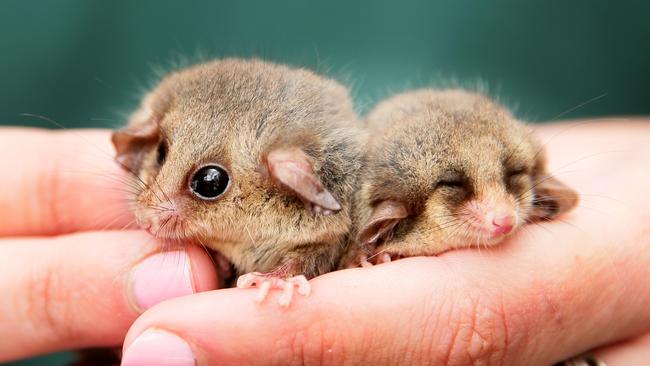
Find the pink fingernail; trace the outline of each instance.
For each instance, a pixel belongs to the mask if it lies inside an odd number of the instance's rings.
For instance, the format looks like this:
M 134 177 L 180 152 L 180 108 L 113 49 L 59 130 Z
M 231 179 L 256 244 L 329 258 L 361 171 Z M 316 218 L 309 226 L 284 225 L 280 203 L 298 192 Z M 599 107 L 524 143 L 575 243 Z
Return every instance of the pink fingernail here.
M 188 254 L 184 251 L 172 251 L 155 254 L 144 260 L 134 268 L 131 276 L 133 297 L 138 308 L 143 311 L 165 300 L 194 293 L 192 281 L 191 267 Z
M 192 366 L 196 364 L 195 358 L 189 345 L 181 338 L 171 333 L 165 331 L 154 329 L 150 329 L 141 334 L 129 347 L 124 353 L 121 366 L 152 366 L 156 365 L 175 366 Z

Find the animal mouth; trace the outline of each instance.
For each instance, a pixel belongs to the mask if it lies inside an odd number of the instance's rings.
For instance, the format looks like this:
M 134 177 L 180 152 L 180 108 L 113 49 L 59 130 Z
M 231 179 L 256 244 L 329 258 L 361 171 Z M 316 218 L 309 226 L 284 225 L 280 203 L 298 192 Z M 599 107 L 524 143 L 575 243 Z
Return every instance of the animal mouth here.
M 145 230 L 153 236 L 160 239 L 183 240 L 193 239 L 196 235 L 196 234 L 184 220 L 176 216 L 171 216 L 155 221 L 157 222 L 147 221 L 141 224 L 141 228 Z
M 485 228 L 481 226 L 472 226 L 465 235 L 463 239 L 475 244 L 480 245 L 491 246 L 497 244 L 503 240 L 513 231 L 512 229 L 508 230 L 490 230 Z

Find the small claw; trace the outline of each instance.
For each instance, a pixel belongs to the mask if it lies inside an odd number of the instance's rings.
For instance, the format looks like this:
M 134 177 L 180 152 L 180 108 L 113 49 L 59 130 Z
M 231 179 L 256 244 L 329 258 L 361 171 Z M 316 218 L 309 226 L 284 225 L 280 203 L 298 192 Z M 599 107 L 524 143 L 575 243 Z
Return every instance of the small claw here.
M 359 260 L 361 267 L 366 268 L 372 267 L 374 266 L 370 261 L 369 263 L 368 258 L 366 255 L 362 255 Z
M 260 279 L 261 273 L 257 272 L 251 272 L 253 273 L 248 273 L 241 276 L 237 279 L 237 288 L 250 288 L 258 285 Z
M 293 296 L 294 286 L 298 287 L 297 291 L 300 295 L 307 296 L 310 294 L 311 290 L 310 284 L 304 275 L 300 275 L 288 278 L 276 277 L 270 274 L 265 274 L 257 272 L 252 272 L 239 277 L 237 281 L 237 288 L 244 288 L 259 287 L 258 293 L 254 301 L 261 304 L 268 296 L 271 289 L 282 289 L 283 291 L 277 302 L 282 306 L 289 307 Z
M 311 292 L 311 286 L 309 282 L 304 275 L 298 275 L 300 276 L 295 276 L 293 279 L 297 285 L 298 287 L 298 293 L 303 296 L 309 296 Z
M 290 304 L 293 296 L 294 283 L 290 281 L 286 281 L 288 282 L 285 282 L 283 291 L 278 300 L 279 305 L 283 306 L 284 307 L 289 307 Z
M 392 262 L 391 256 L 389 253 L 383 253 L 378 257 L 377 262 L 379 264 Z
M 361 262 L 361 267 L 363 268 L 367 268 L 374 267 L 374 266 L 371 262 L 367 261 L 363 262 Z
M 263 281 L 260 286 L 258 292 L 257 296 L 255 300 L 258 303 L 262 303 L 266 298 L 272 286 L 272 285 L 271 281 Z

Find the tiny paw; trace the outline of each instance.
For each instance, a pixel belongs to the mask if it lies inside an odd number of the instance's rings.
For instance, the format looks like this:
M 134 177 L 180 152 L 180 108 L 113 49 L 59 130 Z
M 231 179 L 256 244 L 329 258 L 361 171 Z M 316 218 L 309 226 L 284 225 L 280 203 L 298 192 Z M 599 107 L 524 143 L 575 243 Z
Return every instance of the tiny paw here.
M 362 262 L 362 267 L 368 267 L 385 263 L 389 263 L 402 257 L 400 254 L 392 253 L 385 250 L 377 252 L 371 256 L 366 259 L 366 265 Z
M 293 297 L 294 288 L 296 287 L 299 294 L 303 296 L 307 296 L 311 293 L 311 288 L 310 284 L 304 275 L 300 275 L 286 278 L 279 277 L 272 274 L 268 274 L 257 272 L 253 272 L 238 277 L 237 284 L 237 288 L 247 288 L 258 287 L 259 289 L 255 301 L 261 304 L 266 298 L 271 289 L 278 289 L 283 291 L 278 299 L 278 303 L 282 306 L 287 307 L 289 306 Z
M 360 266 L 364 268 L 366 268 L 374 266 L 375 265 L 371 262 L 366 254 L 363 254 L 358 257 L 357 262 L 355 265 L 351 265 L 347 268 L 352 268 Z

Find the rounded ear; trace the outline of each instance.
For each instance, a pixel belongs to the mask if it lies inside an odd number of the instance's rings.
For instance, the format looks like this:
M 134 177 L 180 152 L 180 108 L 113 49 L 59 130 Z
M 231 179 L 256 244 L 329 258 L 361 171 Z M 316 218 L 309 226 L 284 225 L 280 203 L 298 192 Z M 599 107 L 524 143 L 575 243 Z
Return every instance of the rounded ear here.
M 572 209 L 579 203 L 579 197 L 578 193 L 551 175 L 543 174 L 536 178 L 534 184 L 534 206 L 532 216 L 533 219 L 542 220 L 551 220 Z
M 356 240 L 362 245 L 375 244 L 381 239 L 386 237 L 391 234 L 396 225 L 403 219 L 409 216 L 405 205 L 401 202 L 393 200 L 385 200 L 374 206 L 370 219 L 361 227 Z
M 327 215 L 335 213 L 342 209 L 340 204 L 334 197 L 322 184 L 314 172 L 311 161 L 307 154 L 301 149 L 296 147 L 281 147 L 274 149 L 268 153 L 264 159 L 266 164 L 262 166 L 262 171 L 266 173 L 274 180 L 298 196 L 304 203 L 307 208 L 313 212 Z
M 112 142 L 116 151 L 116 161 L 124 168 L 132 172 L 139 170 L 144 153 L 151 145 L 157 143 L 160 139 L 158 122 L 151 120 L 144 123 L 127 127 L 113 132 L 112 137 Z
M 125 169 L 135 173 L 139 168 L 144 154 L 152 144 L 158 143 L 160 139 L 159 120 L 161 101 L 157 101 L 153 94 L 149 94 L 144 99 L 141 106 L 131 117 L 128 125 L 124 128 L 114 131 L 111 139 L 116 151 L 116 161 Z

